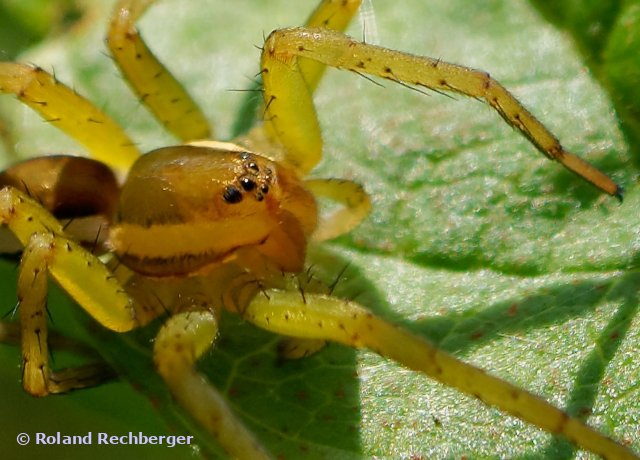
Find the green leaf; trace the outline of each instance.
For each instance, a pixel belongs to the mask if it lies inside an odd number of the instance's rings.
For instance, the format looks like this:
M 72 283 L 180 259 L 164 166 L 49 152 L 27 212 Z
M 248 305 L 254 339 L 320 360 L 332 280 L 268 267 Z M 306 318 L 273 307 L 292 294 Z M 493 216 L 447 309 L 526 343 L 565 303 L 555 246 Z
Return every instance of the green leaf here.
M 544 0 L 531 1 L 550 21 L 571 34 L 578 48 L 594 75 L 609 94 L 618 114 L 621 126 L 635 155 L 636 163 L 640 157 L 639 152 L 640 113 L 637 102 L 640 97 L 640 89 L 637 84 L 640 77 L 636 58 L 640 50 L 640 30 L 637 26 L 640 21 L 640 3 L 636 1 L 614 1 L 605 3 L 591 0 L 556 2 Z
M 69 0 L 25 0 L 19 1 L 3 0 L 0 4 L 0 56 L 3 61 L 14 58 L 22 51 L 45 37 L 48 33 L 60 31 L 65 22 L 77 17 L 78 13 Z
M 347 72 L 331 71 L 319 87 L 316 100 L 326 140 L 326 155 L 314 176 L 348 178 L 363 183 L 374 199 L 374 213 L 353 234 L 311 251 L 318 275 L 330 281 L 349 263 L 339 287 L 343 295 L 353 297 L 384 316 L 440 344 L 445 349 L 539 395 L 640 451 L 638 424 L 640 389 L 638 295 L 640 234 L 636 223 L 639 206 L 637 147 L 627 146 L 637 131 L 627 113 L 637 113 L 639 99 L 612 82 L 637 91 L 640 65 L 624 51 L 639 29 L 634 1 L 604 12 L 596 2 L 566 2 L 580 6 L 580 15 L 565 13 L 560 33 L 524 1 L 409 0 L 374 4 L 380 45 L 489 70 L 559 137 L 565 146 L 609 173 L 627 189 L 624 205 L 603 196 L 543 156 L 479 101 L 420 94 L 384 82 L 384 89 Z M 433 457 L 571 457 L 572 448 L 537 429 L 368 352 L 357 352 L 335 345 L 304 361 L 278 363 L 274 353 L 276 339 L 228 316 L 218 346 L 200 365 L 274 454 L 287 458 Z M 149 342 L 154 328 L 127 335 L 104 333 L 59 294 L 49 302 L 55 329 L 98 346 L 101 354 L 125 372 L 128 381 L 37 401 L 20 391 L 18 348 L 0 346 L 2 395 L 8 401 L 0 415 L 0 439 L 10 455 L 82 457 L 191 457 L 191 449 L 144 446 L 88 447 L 17 446 L 14 439 L 19 431 L 76 434 L 92 432 L 196 435 L 203 456 L 215 456 L 218 451 L 176 407 L 151 367 Z M 275 28 L 301 24 L 316 1 L 268 1 L 237 0 L 232 8 L 223 2 L 163 0 L 142 20 L 141 29 L 155 50 L 194 94 L 215 123 L 219 138 L 228 137 L 245 94 L 231 91 L 251 87 L 264 34 Z M 134 99 L 103 52 L 104 23 L 96 21 L 93 27 L 45 43 L 20 59 L 38 63 L 112 113 L 145 150 L 172 142 Z M 8 98 L 0 99 L 0 111 L 8 120 L 17 155 L 83 150 Z M 8 311 L 14 305 L 15 264 L 3 264 L 1 293 Z M 608 32 L 588 40 L 580 35 L 586 17 L 601 16 Z M 362 27 L 354 23 L 349 33 L 361 38 Z M 56 366 L 68 359 L 59 352 Z M 13 161 L 9 150 L 1 159 Z

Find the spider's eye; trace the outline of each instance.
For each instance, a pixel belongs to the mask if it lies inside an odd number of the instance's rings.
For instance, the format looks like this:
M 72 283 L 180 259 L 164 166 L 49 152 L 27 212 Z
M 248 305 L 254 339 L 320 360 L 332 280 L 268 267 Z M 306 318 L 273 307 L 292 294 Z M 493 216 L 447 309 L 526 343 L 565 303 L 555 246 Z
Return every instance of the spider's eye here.
M 245 177 L 240 180 L 240 183 L 242 187 L 245 191 L 249 191 L 254 190 L 256 186 L 256 182 L 248 177 Z
M 238 203 L 243 200 L 242 194 L 239 189 L 232 185 L 230 185 L 225 188 L 223 195 L 223 199 L 228 203 L 233 204 Z

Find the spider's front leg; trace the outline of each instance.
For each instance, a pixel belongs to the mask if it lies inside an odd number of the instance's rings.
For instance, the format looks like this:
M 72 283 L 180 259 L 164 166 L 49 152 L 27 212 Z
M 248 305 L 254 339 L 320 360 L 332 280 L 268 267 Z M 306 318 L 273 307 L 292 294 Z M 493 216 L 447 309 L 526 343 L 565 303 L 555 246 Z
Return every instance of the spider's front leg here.
M 583 448 L 607 458 L 616 459 L 638 459 L 633 452 L 540 398 L 520 388 L 494 376 L 439 349 L 427 341 L 383 320 L 356 303 L 321 294 L 305 293 L 304 297 L 298 292 L 271 289 L 257 295 L 243 312 L 244 318 L 264 329 L 288 336 L 308 340 L 331 340 L 356 348 L 367 348 L 456 389 L 531 423 L 550 433 L 562 435 Z
M 23 386 L 27 392 L 36 396 L 65 392 L 74 388 L 90 386 L 104 379 L 104 367 L 93 365 L 53 372 L 49 366 L 46 302 L 49 276 L 56 280 L 66 292 L 96 320 L 111 330 L 123 332 L 138 326 L 132 301 L 121 287 L 118 281 L 99 259 L 66 236 L 61 223 L 30 197 L 12 187 L 6 187 L 0 190 L 0 225 L 8 227 L 24 247 L 20 265 L 17 292 L 21 323 L 21 335 L 23 366 Z
M 171 317 L 159 331 L 154 344 L 154 360 L 157 370 L 169 387 L 174 397 L 183 408 L 214 436 L 227 453 L 235 458 L 258 459 L 265 459 L 270 457 L 253 435 L 236 417 L 220 394 L 194 366 L 203 353 L 212 347 L 218 333 L 218 321 L 214 312 L 209 309 L 197 309 L 180 313 Z
M 264 86 L 264 95 L 266 107 L 266 123 L 286 148 L 291 162 L 305 172 L 309 171 L 320 156 L 322 148 L 321 135 L 309 89 L 299 68 L 298 57 L 307 58 L 336 68 L 374 75 L 405 85 L 413 85 L 437 91 L 458 93 L 484 101 L 496 110 L 505 121 L 518 130 L 541 152 L 549 158 L 556 161 L 609 195 L 622 199 L 622 188 L 592 165 L 564 149 L 556 137 L 511 94 L 499 83 L 484 72 L 426 57 L 412 55 L 356 41 L 342 33 L 321 29 L 298 28 L 277 30 L 268 37 L 263 48 L 261 69 Z
M 183 141 L 210 138 L 212 134 L 208 121 L 202 111 L 185 89 L 164 65 L 153 54 L 137 31 L 135 24 L 155 0 L 119 0 L 115 7 L 108 32 L 107 43 L 116 63 L 133 91 L 167 130 Z

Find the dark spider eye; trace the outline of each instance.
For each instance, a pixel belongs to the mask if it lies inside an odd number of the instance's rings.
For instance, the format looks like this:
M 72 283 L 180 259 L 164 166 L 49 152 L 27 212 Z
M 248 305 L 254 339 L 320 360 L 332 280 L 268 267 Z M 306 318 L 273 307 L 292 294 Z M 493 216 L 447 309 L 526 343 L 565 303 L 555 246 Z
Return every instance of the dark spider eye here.
M 267 185 L 262 185 L 261 189 L 260 189 L 262 193 L 267 194 L 269 190 L 269 186 Z
M 247 177 L 240 179 L 240 183 L 242 187 L 245 191 L 250 191 L 256 188 L 256 182 L 251 179 Z
M 243 152 L 240 154 L 240 158 L 245 161 L 244 167 L 247 169 L 250 169 L 254 171 L 259 172 L 259 167 L 255 161 L 253 159 L 252 155 L 248 152 Z
M 229 184 L 226 188 L 223 194 L 223 199 L 227 202 L 231 204 L 239 203 L 243 197 L 241 191 L 234 186 Z

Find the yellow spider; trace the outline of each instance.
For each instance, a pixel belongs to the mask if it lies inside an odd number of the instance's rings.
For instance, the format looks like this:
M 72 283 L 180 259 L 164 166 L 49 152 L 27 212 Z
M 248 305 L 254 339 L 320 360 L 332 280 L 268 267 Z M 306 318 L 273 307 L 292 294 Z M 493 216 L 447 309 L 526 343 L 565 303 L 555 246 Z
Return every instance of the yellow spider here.
M 604 174 L 563 149 L 553 136 L 496 82 L 483 73 L 361 44 L 332 29 L 344 30 L 360 2 L 322 2 L 304 29 L 287 29 L 275 32 L 265 40 L 261 68 L 264 90 L 265 133 L 259 127 L 233 144 L 200 140 L 211 136 L 202 114 L 159 62 L 149 56 L 133 25 L 151 1 L 120 1 L 110 25 L 109 47 L 140 98 L 171 132 L 188 144 L 158 149 L 142 157 L 125 133 L 105 115 L 40 69 L 13 63 L 0 64 L 0 90 L 13 93 L 86 146 L 93 157 L 128 176 L 119 193 L 116 179 L 101 163 L 64 157 L 36 159 L 9 169 L 2 179 L 13 186 L 1 190 L 0 217 L 24 246 L 18 288 L 23 357 L 23 385 L 28 392 L 39 396 L 87 386 L 100 380 L 102 368 L 91 365 L 56 373 L 49 365 L 47 345 L 46 282 L 50 275 L 98 322 L 110 329 L 124 333 L 161 317 L 164 323 L 154 342 L 154 363 L 179 404 L 232 455 L 247 458 L 266 456 L 266 451 L 229 409 L 226 402 L 193 366 L 200 356 L 214 344 L 222 310 L 239 313 L 245 321 L 291 338 L 282 349 L 284 357 L 294 358 L 316 352 L 326 339 L 371 349 L 537 425 L 554 434 L 563 434 L 585 449 L 613 457 L 634 458 L 628 450 L 530 394 L 447 355 L 420 338 L 373 316 L 354 302 L 334 297 L 331 282 L 321 282 L 305 261 L 308 241 L 323 241 L 348 232 L 369 213 L 369 199 L 359 185 L 347 180 L 303 179 L 321 158 L 322 142 L 309 95 L 320 79 L 322 68 L 306 62 L 298 67 L 297 57 L 307 57 L 362 74 L 371 73 L 391 81 L 447 92 L 468 94 L 488 102 L 543 153 L 557 160 L 610 195 L 621 197 L 620 188 Z M 104 262 L 77 242 L 81 215 L 102 213 L 111 225 L 86 239 L 91 249 L 104 248 L 115 256 Z M 341 207 L 333 215 L 318 218 L 316 197 L 337 201 Z M 60 218 L 74 217 L 68 226 L 48 213 L 42 204 Z M 88 193 L 99 183 L 102 191 L 97 197 Z M 83 174 L 91 177 L 87 184 L 75 179 Z

